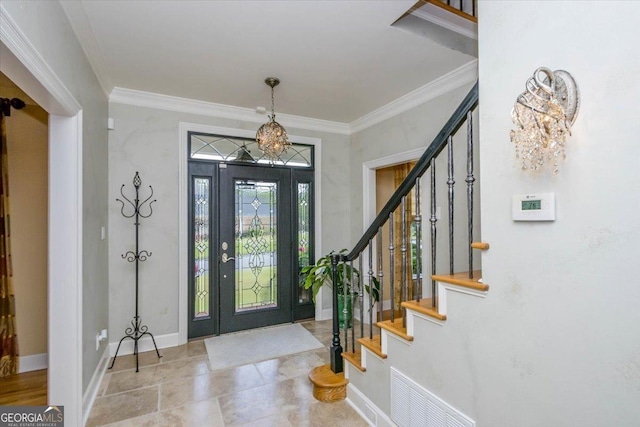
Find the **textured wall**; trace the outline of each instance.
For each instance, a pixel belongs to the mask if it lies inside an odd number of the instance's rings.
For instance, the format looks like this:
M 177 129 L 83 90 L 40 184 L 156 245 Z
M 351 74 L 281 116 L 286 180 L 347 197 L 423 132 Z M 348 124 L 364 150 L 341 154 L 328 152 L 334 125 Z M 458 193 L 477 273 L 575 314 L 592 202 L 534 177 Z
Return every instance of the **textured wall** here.
M 476 418 L 480 425 L 499 426 L 579 425 L 583 426 L 640 425 L 640 293 L 635 266 L 638 258 L 640 190 L 637 102 L 640 95 L 640 46 L 638 42 L 639 2 L 517 2 L 483 1 L 479 3 L 480 31 L 480 146 L 482 169 L 482 237 L 492 245 L 483 258 L 484 277 L 491 289 L 485 301 L 462 301 L 459 311 L 467 310 L 467 323 L 458 325 L 453 343 L 439 348 L 443 355 L 438 377 L 462 377 L 461 381 L 434 384 L 444 398 Z M 509 140 L 510 111 L 527 78 L 540 66 L 572 72 L 582 92 L 580 111 L 567 146 L 567 158 L 556 177 L 549 170 L 536 174 L 522 172 L 514 159 L 514 149 Z M 532 192 L 555 192 L 557 200 L 557 221 L 550 223 L 518 223 L 511 221 L 511 195 Z

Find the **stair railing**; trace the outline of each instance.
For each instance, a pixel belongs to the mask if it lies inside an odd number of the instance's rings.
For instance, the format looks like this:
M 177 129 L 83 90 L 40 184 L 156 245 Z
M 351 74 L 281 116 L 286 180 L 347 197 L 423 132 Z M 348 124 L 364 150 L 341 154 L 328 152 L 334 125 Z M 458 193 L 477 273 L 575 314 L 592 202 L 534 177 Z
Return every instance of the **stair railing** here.
M 333 336 L 330 351 L 331 370 L 335 373 L 343 372 L 342 351 L 356 352 L 355 325 L 354 310 L 349 314 L 347 301 L 349 297 L 353 308 L 359 300 L 360 338 L 364 337 L 365 292 L 368 296 L 369 339 L 373 339 L 373 311 L 377 302 L 377 321 L 382 321 L 383 308 L 382 227 L 389 223 L 389 278 L 391 310 L 391 321 L 395 323 L 395 262 L 396 256 L 394 220 L 400 214 L 400 255 L 402 263 L 400 281 L 402 302 L 407 301 L 409 280 L 407 271 L 408 253 L 408 234 L 407 203 L 413 189 L 415 200 L 415 213 L 413 219 L 417 247 L 411 257 L 417 258 L 412 291 L 418 303 L 422 296 L 422 227 L 420 178 L 429 170 L 431 174 L 430 245 L 432 275 L 436 275 L 437 231 L 435 158 L 447 147 L 448 171 L 449 263 L 450 274 L 453 274 L 453 233 L 454 203 L 453 136 L 463 124 L 467 123 L 466 153 L 467 157 L 467 174 L 465 180 L 467 184 L 468 261 L 470 277 L 473 269 L 473 255 L 471 246 L 473 229 L 473 186 L 475 179 L 473 172 L 473 137 L 472 114 L 478 103 L 478 84 L 476 83 L 440 131 L 350 252 L 331 254 L 332 282 L 338 283 L 339 263 L 350 263 L 352 277 L 346 278 L 347 267 L 342 269 L 344 282 L 351 278 L 351 294 L 344 285 L 344 309 L 339 313 L 338 304 L 338 286 L 333 286 Z M 436 281 L 431 279 L 431 306 L 437 308 Z M 357 259 L 359 278 L 353 279 L 353 264 Z M 341 340 L 339 322 L 343 318 L 344 341 Z M 363 259 L 366 250 L 367 272 L 363 271 Z M 406 328 L 406 317 L 402 311 L 402 326 Z M 374 246 L 377 258 L 374 266 Z M 349 330 L 351 330 L 351 341 L 349 346 Z

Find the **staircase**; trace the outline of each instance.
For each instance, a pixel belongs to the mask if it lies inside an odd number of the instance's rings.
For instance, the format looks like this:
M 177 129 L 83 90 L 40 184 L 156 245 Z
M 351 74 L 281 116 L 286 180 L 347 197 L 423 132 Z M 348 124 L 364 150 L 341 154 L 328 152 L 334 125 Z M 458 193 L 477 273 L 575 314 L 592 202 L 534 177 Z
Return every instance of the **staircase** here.
M 442 333 L 449 316 L 456 316 L 455 300 L 461 296 L 484 298 L 489 289 L 474 261 L 473 250 L 488 250 L 489 244 L 474 241 L 474 173 L 472 113 L 478 102 L 478 87 L 476 83 L 352 250 L 348 253 L 336 253 L 331 256 L 333 283 L 337 282 L 339 271 L 346 272 L 352 269 L 338 268 L 340 263 L 348 263 L 361 274 L 356 278 L 341 277 L 355 284 L 344 298 L 351 298 L 353 307 L 360 307 L 360 324 L 364 325 L 367 311 L 370 322 L 367 332 L 353 328 L 339 329 L 339 320 L 348 325 L 348 311 L 338 312 L 338 294 L 335 286 L 333 296 L 333 337 L 330 352 L 331 364 L 314 369 L 309 375 L 316 399 L 328 402 L 345 399 L 373 426 L 474 426 L 473 421 L 458 413 L 423 387 L 425 374 L 419 362 L 434 354 L 433 338 Z M 447 208 L 446 239 L 438 238 L 439 221 L 436 197 L 442 194 L 446 192 Z M 462 182 L 465 191 L 463 215 L 459 215 L 461 204 L 455 200 L 455 164 L 464 171 Z M 431 182 L 425 203 L 431 205 L 426 220 L 422 218 L 423 174 Z M 382 246 L 383 226 L 389 234 L 388 261 L 384 259 Z M 464 144 L 464 150 L 455 149 L 465 155 L 463 169 L 454 158 L 454 146 Z M 423 287 L 423 264 L 431 268 L 429 285 Z M 383 318 L 385 293 L 389 293 L 389 319 Z M 466 124 L 466 138 L 460 138 L 457 131 Z M 444 173 L 436 173 L 436 160 L 440 156 L 439 164 Z M 459 274 L 453 271 L 465 265 L 467 270 Z M 448 264 L 447 273 L 440 274 L 443 264 Z M 461 228 L 461 216 L 466 216 L 466 221 Z M 427 227 L 423 237 L 423 222 Z M 461 238 L 460 227 L 466 235 Z

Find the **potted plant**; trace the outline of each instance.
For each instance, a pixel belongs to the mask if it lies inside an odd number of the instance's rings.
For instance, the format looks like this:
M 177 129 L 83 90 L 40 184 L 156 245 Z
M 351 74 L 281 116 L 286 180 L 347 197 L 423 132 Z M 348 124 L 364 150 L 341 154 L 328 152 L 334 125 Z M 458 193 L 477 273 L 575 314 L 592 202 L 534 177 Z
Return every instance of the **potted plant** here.
M 311 289 L 313 301 L 316 302 L 316 296 L 322 286 L 326 284 L 333 288 L 331 257 L 337 252 L 331 251 L 330 253 L 318 259 L 315 264 L 304 267 L 300 272 L 300 276 L 304 289 Z M 360 271 L 349 263 L 340 262 L 337 266 L 337 276 L 338 306 L 339 320 L 340 328 L 344 328 L 344 319 L 342 314 L 344 310 L 345 285 L 347 294 L 350 295 L 354 289 L 360 282 Z M 365 284 L 365 289 L 370 296 L 371 304 L 375 303 L 378 299 L 379 289 L 379 283 L 376 277 L 373 277 L 373 288 Z M 348 296 L 347 303 L 347 315 L 349 322 L 348 327 L 351 327 L 352 299 Z M 343 249 L 337 254 L 345 254 L 347 250 Z

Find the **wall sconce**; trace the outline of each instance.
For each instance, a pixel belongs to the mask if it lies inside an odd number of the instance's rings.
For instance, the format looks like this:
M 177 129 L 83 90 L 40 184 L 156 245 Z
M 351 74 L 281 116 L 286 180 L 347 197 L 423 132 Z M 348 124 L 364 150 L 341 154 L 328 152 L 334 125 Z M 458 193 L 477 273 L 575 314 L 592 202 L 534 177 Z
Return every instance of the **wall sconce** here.
M 516 157 L 522 161 L 522 169 L 537 170 L 544 166 L 545 160 L 553 161 L 554 168 L 553 173 L 557 175 L 559 158 L 565 159 L 565 142 L 567 135 L 571 135 L 570 129 L 575 120 L 579 106 L 579 97 L 577 84 L 571 75 L 563 70 L 552 71 L 547 68 L 541 67 L 536 70 L 526 83 L 526 91 L 519 95 L 512 110 L 511 116 L 516 128 L 510 132 L 511 141 L 515 144 Z

